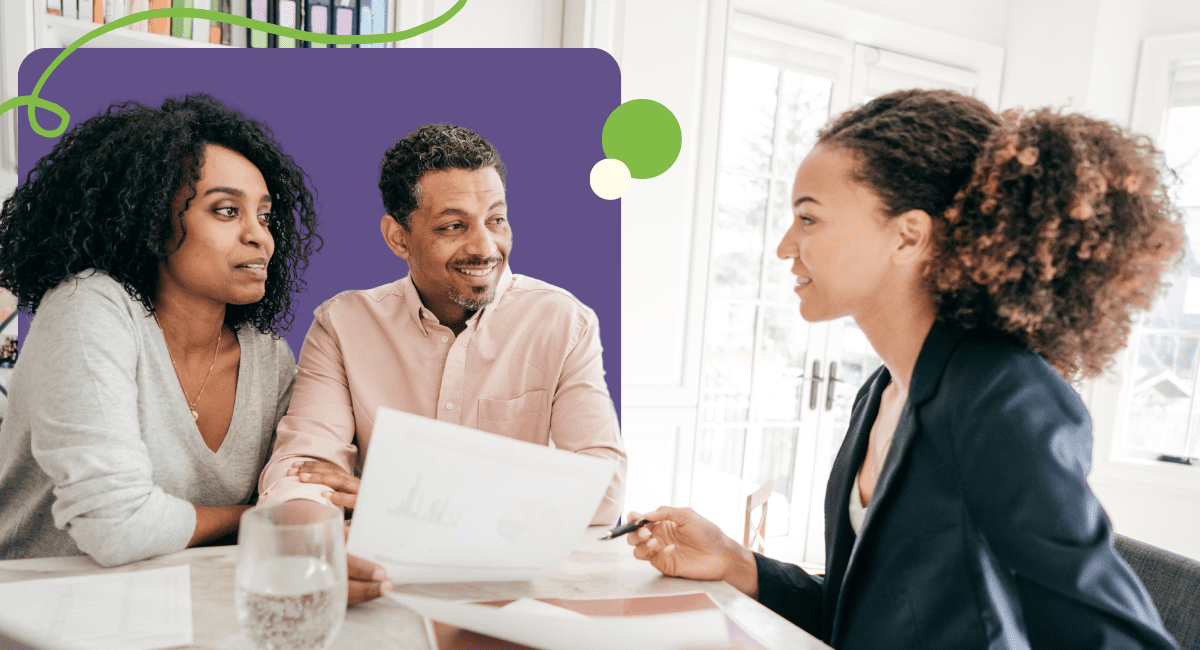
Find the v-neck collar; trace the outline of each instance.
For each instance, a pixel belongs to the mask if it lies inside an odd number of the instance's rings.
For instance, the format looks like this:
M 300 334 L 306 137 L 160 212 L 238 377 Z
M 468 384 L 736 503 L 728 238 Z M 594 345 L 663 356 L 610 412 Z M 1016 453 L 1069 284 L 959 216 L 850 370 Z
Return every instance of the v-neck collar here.
M 191 417 L 191 409 L 172 365 L 172 375 L 175 379 L 174 385 L 179 399 L 172 400 L 174 409 L 192 424 L 187 433 L 189 445 L 208 454 L 206 458 L 214 459 L 228 455 L 227 450 L 235 446 L 229 441 L 241 414 L 245 407 L 248 391 L 242 391 L 243 371 L 248 367 L 243 364 L 246 357 L 246 345 L 239 332 L 234 331 L 234 335 L 238 342 L 239 354 L 237 373 L 235 380 L 235 398 L 230 423 L 219 447 L 214 451 L 208 446 L 199 430 L 197 420 Z M 156 342 L 160 347 L 160 356 L 166 356 L 169 360 L 169 352 L 165 339 L 165 333 L 150 313 L 145 317 L 155 325 L 151 330 L 157 333 Z
M 964 333 L 959 329 L 935 320 L 924 342 L 915 365 L 907 399 L 904 405 L 876 484 L 860 533 L 856 537 L 849 523 L 848 508 L 855 477 L 865 459 L 871 427 L 878 415 L 883 392 L 890 381 L 890 372 L 883 366 L 868 380 L 866 397 L 851 418 L 846 437 L 833 465 L 826 498 L 826 521 L 832 525 L 826 534 L 826 547 L 833 550 L 828 555 L 826 598 L 834 598 L 833 607 L 826 609 L 832 619 L 827 621 L 833 639 L 844 611 L 847 587 L 854 578 L 857 558 L 865 544 L 872 543 L 873 523 L 893 492 L 899 489 L 897 477 L 912 444 L 919 432 L 917 409 L 935 395 L 940 384 L 945 366 Z

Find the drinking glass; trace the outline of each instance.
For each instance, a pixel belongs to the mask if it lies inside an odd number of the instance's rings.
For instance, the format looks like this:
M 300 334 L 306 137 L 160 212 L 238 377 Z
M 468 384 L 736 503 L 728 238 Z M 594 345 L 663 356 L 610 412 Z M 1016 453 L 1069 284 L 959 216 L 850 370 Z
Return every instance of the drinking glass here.
M 296 650 L 323 649 L 330 645 L 343 621 L 347 604 L 347 574 L 342 513 L 334 507 L 311 501 L 298 500 L 251 508 L 241 518 L 238 541 L 239 553 L 235 582 L 236 613 L 244 633 L 259 650 Z

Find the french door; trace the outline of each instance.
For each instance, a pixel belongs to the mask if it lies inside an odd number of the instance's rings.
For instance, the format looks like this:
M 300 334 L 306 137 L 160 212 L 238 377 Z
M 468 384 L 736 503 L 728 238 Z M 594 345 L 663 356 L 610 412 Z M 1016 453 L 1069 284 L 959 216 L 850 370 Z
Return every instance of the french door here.
M 742 538 L 745 497 L 769 481 L 773 491 L 768 505 L 767 546 L 772 557 L 819 564 L 824 561 L 824 495 L 828 472 L 845 432 L 855 393 L 881 362 L 852 320 L 810 324 L 801 319 L 789 264 L 776 258 L 775 249 L 791 222 L 790 191 L 795 169 L 814 144 L 818 130 L 831 118 L 852 105 L 898 88 L 941 87 L 975 94 L 979 75 L 973 72 L 734 13 L 725 64 L 716 206 L 710 257 L 696 442 L 692 464 L 691 505 L 736 539 Z

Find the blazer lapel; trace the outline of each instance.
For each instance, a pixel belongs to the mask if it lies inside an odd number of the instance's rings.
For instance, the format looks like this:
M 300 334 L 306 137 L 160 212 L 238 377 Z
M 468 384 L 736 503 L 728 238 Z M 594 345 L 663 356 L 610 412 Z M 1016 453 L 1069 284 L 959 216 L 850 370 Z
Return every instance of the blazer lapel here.
M 865 457 L 869 439 L 869 433 L 878 411 L 882 392 L 891 378 L 886 368 L 882 367 L 867 381 L 865 397 L 860 397 L 849 421 L 846 435 L 832 466 L 825 496 L 826 548 L 826 573 L 823 608 L 823 629 L 830 631 L 834 629 L 840 596 L 855 539 L 848 517 L 848 506 L 854 484 L 854 478 Z
M 844 544 L 843 548 L 849 547 L 843 578 L 837 588 L 830 640 L 837 640 L 846 604 L 848 587 L 854 578 L 857 557 L 861 554 L 864 543 L 870 543 L 873 522 L 886 512 L 889 494 L 902 487 L 897 478 L 909 450 L 919 431 L 917 409 L 936 394 L 945 365 L 962 335 L 961 330 L 935 322 L 926 338 L 914 369 L 908 397 L 901 414 L 866 513 L 861 533 L 849 544 Z M 891 377 L 885 369 L 871 390 L 871 402 L 864 414 L 870 416 L 859 423 L 856 435 L 860 437 L 849 467 L 835 467 L 834 472 L 841 470 L 840 482 L 848 485 L 838 507 L 841 511 L 839 521 L 845 520 L 844 528 L 852 536 L 846 512 L 854 479 L 861 467 L 866 451 L 870 431 L 878 411 L 882 392 Z M 830 517 L 827 504 L 827 522 Z

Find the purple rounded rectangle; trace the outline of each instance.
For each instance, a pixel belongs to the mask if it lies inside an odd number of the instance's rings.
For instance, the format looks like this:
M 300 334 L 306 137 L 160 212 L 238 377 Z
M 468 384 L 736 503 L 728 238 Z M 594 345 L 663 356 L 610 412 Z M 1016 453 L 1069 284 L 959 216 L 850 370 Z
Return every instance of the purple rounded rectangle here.
M 293 326 L 285 337 L 298 354 L 317 305 L 343 290 L 375 287 L 406 275 L 406 265 L 386 247 L 378 227 L 384 212 L 377 184 L 379 164 L 387 148 L 425 122 L 451 122 L 474 130 L 496 145 L 508 169 L 507 199 L 515 243 L 510 261 L 512 269 L 569 290 L 599 315 L 609 390 L 620 413 L 620 201 L 604 201 L 590 190 L 589 170 L 604 157 L 600 136 L 606 117 L 620 102 L 620 75 L 613 58 L 599 49 L 428 49 L 414 48 L 288 49 L 82 49 L 74 52 L 53 73 L 40 95 L 65 107 L 77 123 L 120 101 L 135 100 L 157 106 L 164 98 L 205 91 L 267 124 L 285 149 L 311 177 L 316 190 L 324 249 L 313 257 L 305 276 L 309 291 L 298 295 Z M 21 177 L 56 142 L 33 133 L 23 109 L 17 112 Z M 59 50 L 42 49 L 27 56 L 19 72 L 19 92 L 27 95 Z M 58 118 L 46 111 L 38 111 L 44 127 L 53 128 Z M 655 314 L 641 314 L 639 320 L 653 326 Z M 20 318 L 23 333 L 30 319 Z

